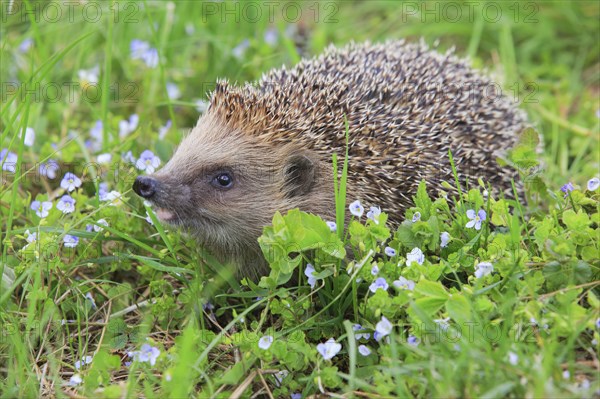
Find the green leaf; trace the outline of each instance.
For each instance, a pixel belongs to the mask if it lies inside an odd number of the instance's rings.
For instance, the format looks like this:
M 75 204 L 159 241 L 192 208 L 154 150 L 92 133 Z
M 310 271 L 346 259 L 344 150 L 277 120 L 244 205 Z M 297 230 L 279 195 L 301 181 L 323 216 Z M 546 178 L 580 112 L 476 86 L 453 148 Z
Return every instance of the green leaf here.
M 467 322 L 471 321 L 472 317 L 471 314 L 472 310 L 470 302 L 466 298 L 463 293 L 456 293 L 451 295 L 448 299 L 446 303 L 446 309 L 450 317 L 458 323 L 462 325 Z
M 421 180 L 419 184 L 417 192 L 414 198 L 415 206 L 421 209 L 421 216 L 422 220 L 427 220 L 431 214 L 431 208 L 433 203 L 427 193 L 425 180 Z
M 437 282 L 429 281 L 425 280 L 421 280 L 415 287 L 414 291 L 420 294 L 425 297 L 431 297 L 440 299 L 445 300 L 448 298 L 448 294 L 446 290 L 441 283 Z

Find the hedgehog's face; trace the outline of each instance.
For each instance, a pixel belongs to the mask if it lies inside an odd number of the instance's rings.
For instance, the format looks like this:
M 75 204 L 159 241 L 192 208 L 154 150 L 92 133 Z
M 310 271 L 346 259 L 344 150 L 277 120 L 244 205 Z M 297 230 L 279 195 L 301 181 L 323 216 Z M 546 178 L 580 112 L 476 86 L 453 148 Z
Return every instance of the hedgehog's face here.
M 204 244 L 224 255 L 252 246 L 256 246 L 256 241 L 264 226 L 270 223 L 275 212 L 288 210 L 296 207 L 305 208 L 306 199 L 312 196 L 317 178 L 317 166 L 309 154 L 293 152 L 288 149 L 276 149 L 257 142 L 248 137 L 234 134 L 220 134 L 202 129 L 199 125 L 189 136 L 184 139 L 171 160 L 158 172 L 150 176 L 139 176 L 133 186 L 135 192 L 153 204 L 157 217 L 163 222 L 181 227 L 190 232 Z

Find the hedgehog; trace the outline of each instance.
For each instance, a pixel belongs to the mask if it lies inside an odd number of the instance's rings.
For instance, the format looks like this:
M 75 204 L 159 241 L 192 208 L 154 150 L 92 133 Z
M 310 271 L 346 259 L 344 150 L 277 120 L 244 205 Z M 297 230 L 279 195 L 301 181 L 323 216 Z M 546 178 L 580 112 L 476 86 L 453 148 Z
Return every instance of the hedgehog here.
M 518 142 L 519 134 L 528 124 L 526 116 L 511 99 L 498 92 L 498 86 L 489 78 L 471 68 L 468 62 L 455 56 L 451 50 L 442 55 L 421 42 L 389 41 L 381 44 L 352 43 L 342 48 L 330 46 L 318 57 L 302 60 L 290 70 L 284 66 L 264 74 L 258 82 L 237 86 L 220 79 L 211 95 L 208 109 L 162 169 L 151 175 L 137 177 L 132 188 L 140 196 L 152 203 L 161 222 L 181 228 L 194 237 L 221 262 L 233 265 L 241 276 L 263 276 L 268 269 L 257 240 L 276 212 L 284 213 L 295 208 L 321 216 L 324 220 L 335 220 L 334 177 L 332 154 L 343 155 L 348 147 L 347 202 L 358 199 L 364 204 L 376 205 L 388 213 L 391 226 L 398 226 L 422 179 L 426 182 L 430 194 L 440 193 L 444 181 L 453 182 L 454 178 L 448 155 L 450 150 L 462 184 L 474 185 L 480 177 L 496 191 L 510 192 L 513 174 L 499 167 L 496 160 Z

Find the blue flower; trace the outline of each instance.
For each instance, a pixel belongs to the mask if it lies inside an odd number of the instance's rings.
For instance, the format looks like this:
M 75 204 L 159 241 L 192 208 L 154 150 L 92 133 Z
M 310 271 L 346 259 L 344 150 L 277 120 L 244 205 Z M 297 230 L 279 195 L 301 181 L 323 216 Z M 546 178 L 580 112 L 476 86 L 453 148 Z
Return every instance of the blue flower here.
M 164 139 L 166 136 L 172 125 L 172 122 L 169 118 L 165 124 L 165 125 L 160 127 L 159 129 L 159 133 L 158 135 L 160 140 L 164 140 Z M 136 161 L 132 162 L 135 163 L 135 162 Z
M 29 127 L 27 127 L 25 131 L 24 144 L 25 145 L 29 147 L 33 146 L 35 139 L 35 132 L 33 128 Z
M 276 45 L 278 41 L 278 33 L 277 29 L 273 27 L 270 27 L 265 31 L 264 36 L 264 40 L 268 45 L 272 47 Z
M 448 244 L 451 238 L 450 234 L 447 232 L 445 231 L 440 234 L 440 246 L 441 248 L 445 248 Z
M 103 227 L 99 227 L 102 226 L 108 226 L 108 222 L 104 219 L 99 219 L 93 227 L 93 231 L 97 232 L 101 232 L 104 230 Z
M 66 214 L 71 213 L 75 210 L 75 206 L 76 200 L 74 199 L 69 195 L 63 195 L 57 204 L 56 208 Z
M 377 265 L 373 265 L 373 266 L 371 270 L 371 274 L 374 276 L 378 274 L 379 273 L 379 269 Z
M 363 356 L 368 356 L 371 354 L 371 350 L 365 345 L 359 345 L 358 348 L 358 352 Z
M 387 290 L 389 286 L 385 278 L 381 277 L 379 277 L 369 286 L 369 290 L 374 293 L 379 289 L 383 289 L 385 291 Z
M 70 379 L 67 385 L 72 386 L 76 386 L 82 383 L 83 381 L 82 376 L 81 378 L 80 374 L 74 374 Z
M 382 338 L 388 335 L 392 332 L 393 326 L 389 320 L 384 316 L 382 316 L 381 320 L 376 324 L 376 328 L 375 328 L 377 335 L 375 338 L 378 341 Z
M 258 347 L 261 349 L 266 350 L 270 347 L 274 340 L 273 336 L 269 335 L 268 335 L 260 338 L 258 342 Z
M 569 192 L 573 191 L 574 189 L 573 183 L 569 182 L 564 185 L 563 185 L 560 190 L 566 195 L 563 197 L 567 197 Z
M 397 253 L 396 250 L 388 246 L 387 246 L 384 251 L 385 253 L 388 257 L 392 257 L 396 256 Z
M 361 331 L 365 329 L 359 324 L 354 324 L 353 327 L 353 329 L 355 337 L 356 340 L 360 340 L 361 338 L 368 339 L 370 338 L 370 333 L 356 333 L 356 331 Z
M 432 320 L 444 331 L 445 331 L 450 327 L 449 320 L 450 322 L 450 318 L 448 316 L 447 318 L 437 319 Z
M 302 394 L 300 393 L 292 393 L 291 395 L 291 399 L 302 399 Z
M 143 61 L 148 67 L 153 68 L 158 65 L 158 53 L 156 48 L 152 48 L 149 43 L 138 39 L 133 39 L 130 44 L 131 58 L 135 60 L 139 59 Z
M 124 138 L 134 131 L 135 131 L 138 126 L 139 122 L 139 116 L 135 113 L 131 115 L 130 116 L 128 120 L 120 120 L 119 123 L 119 136 L 121 139 Z
M 136 163 L 136 167 L 140 170 L 145 170 L 147 174 L 152 174 L 155 170 L 161 163 L 160 159 L 156 156 L 150 150 L 146 150 L 142 152 L 142 153 Z
M 412 222 L 415 223 L 418 221 L 420 221 L 421 217 L 420 211 L 419 213 L 418 211 L 414 213 L 412 218 Z
M 9 151 L 6 149 L 2 149 L 0 152 L 0 164 L 2 164 L 2 170 L 12 173 L 16 173 L 16 165 L 18 160 L 18 156 L 14 153 Z
M 148 344 L 142 344 L 140 351 L 129 352 L 128 355 L 136 361 L 143 362 L 149 362 L 153 367 L 155 364 L 157 359 L 160 354 L 160 350 L 159 349 Z
M 341 350 L 342 346 L 341 344 L 336 342 L 332 337 L 324 343 L 317 344 L 317 351 L 322 355 L 325 360 L 328 360 L 334 357 Z
M 33 44 L 33 39 L 29 38 L 27 38 L 21 42 L 18 48 L 20 53 L 25 53 L 29 51 Z
M 595 178 L 590 179 L 587 183 L 587 189 L 590 191 L 596 191 L 600 186 L 600 179 L 595 177 Z
M 59 164 L 54 160 L 50 159 L 47 163 L 44 163 L 40 164 L 39 168 L 38 168 L 40 175 L 49 179 L 55 179 L 60 168 Z
M 87 70 L 83 69 L 78 71 L 78 77 L 80 82 L 82 86 L 86 87 L 92 85 L 96 85 L 99 81 L 99 68 L 97 65 L 92 68 Z
M 600 329 L 600 318 L 597 318 L 595 324 L 597 329 Z
M 406 262 L 407 266 L 410 266 L 412 262 L 415 262 L 421 265 L 424 263 L 425 257 L 422 251 L 417 247 L 415 247 L 407 254 L 407 258 Z
M 25 238 L 28 243 L 25 247 L 25 248 L 29 246 L 31 244 L 36 242 L 37 240 L 37 232 L 33 232 L 32 234 L 29 230 L 27 230 L 24 232 Z
M 250 43 L 248 39 L 244 39 L 241 43 L 239 43 L 236 47 L 232 49 L 232 53 L 234 57 L 238 59 L 242 59 L 246 51 L 249 47 Z
M 75 361 L 74 366 L 78 371 L 81 367 L 91 363 L 93 359 L 92 356 L 84 356 L 81 360 Z
M 509 362 L 512 365 L 517 365 L 518 361 L 519 360 L 518 355 L 513 352 L 508 352 Z
M 407 343 L 412 346 L 418 346 L 420 342 L 419 338 L 415 337 L 417 336 L 410 335 L 407 339 Z
M 337 226 L 335 222 L 331 221 L 327 221 L 326 223 L 329 228 L 332 232 L 336 232 L 337 230 Z
M 364 208 L 358 199 L 350 204 L 349 209 L 352 215 L 356 216 L 356 217 L 360 218 L 364 212 Z
M 372 220 L 376 223 L 374 224 L 379 224 L 379 217 L 381 213 L 381 209 L 378 207 L 370 207 L 370 209 L 368 213 L 367 214 L 367 218 Z
M 393 282 L 393 285 L 397 288 L 401 290 L 410 290 L 410 291 L 414 290 L 415 286 L 415 282 L 411 280 L 409 280 L 402 276 L 400 276 L 399 279 Z
M 315 269 L 313 265 L 309 263 L 308 263 L 305 269 L 304 273 L 308 279 L 308 283 L 312 289 L 315 285 L 316 284 L 317 278 L 312 275 L 315 273 Z
M 466 214 L 470 221 L 466 224 L 466 228 L 473 228 L 473 226 L 476 230 L 480 230 L 481 228 L 482 221 L 486 221 L 486 212 L 482 209 L 479 210 L 477 214 L 476 214 L 474 210 L 470 209 L 469 209 Z
M 64 246 L 68 248 L 73 248 L 77 246 L 79 241 L 79 237 L 67 234 L 66 234 L 63 239 Z
M 487 275 L 493 272 L 494 268 L 492 264 L 493 263 L 485 262 L 481 262 L 476 266 L 474 275 L 478 279 Z
M 167 82 L 166 87 L 168 98 L 171 100 L 176 100 L 180 98 L 181 97 L 181 93 L 178 87 L 175 83 L 169 82 Z
M 48 216 L 49 212 L 49 211 L 52 207 L 53 206 L 51 202 L 47 201 L 41 202 L 36 200 L 31 203 L 30 208 L 35 211 L 36 215 L 40 217 L 40 218 L 44 218 Z
M 60 184 L 61 188 L 62 188 L 70 192 L 74 190 L 82 185 L 81 181 L 77 176 L 70 172 L 67 172 L 64 176 Z

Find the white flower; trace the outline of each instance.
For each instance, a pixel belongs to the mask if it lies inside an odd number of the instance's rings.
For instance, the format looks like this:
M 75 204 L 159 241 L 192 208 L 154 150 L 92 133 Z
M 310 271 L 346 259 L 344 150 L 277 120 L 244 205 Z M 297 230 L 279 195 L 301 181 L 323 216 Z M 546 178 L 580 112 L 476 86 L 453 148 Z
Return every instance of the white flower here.
M 410 291 L 414 290 L 415 285 L 415 281 L 409 280 L 402 276 L 400 276 L 399 279 L 393 282 L 393 285 L 397 288 L 401 290 L 410 290 Z
M 315 273 L 315 269 L 313 265 L 309 263 L 308 263 L 305 269 L 304 273 L 307 277 L 308 281 L 308 283 L 312 289 L 315 285 L 317 280 L 313 275 Z
M 444 331 L 445 331 L 450 327 L 449 323 L 450 319 L 448 316 L 447 318 L 439 319 L 434 319 L 433 321 Z
M 66 384 L 69 386 L 76 386 L 82 383 L 83 382 L 82 377 L 78 374 L 74 374 L 70 379 L 68 383 Z
M 407 254 L 407 258 L 406 262 L 407 266 L 410 266 L 412 262 L 415 262 L 421 265 L 424 263 L 425 257 L 422 251 L 417 247 L 416 247 L 411 250 L 411 252 Z
M 27 127 L 25 133 L 24 144 L 29 147 L 33 146 L 35 139 L 35 132 L 33 128 L 29 127 Z
M 568 380 L 569 378 L 570 380 L 570 374 L 569 370 L 564 370 L 562 374 L 563 378 Z
M 83 69 L 78 71 L 78 77 L 82 85 L 84 86 L 97 84 L 99 81 L 99 65 L 98 67 L 97 65 L 92 68 L 87 70 Z
M 169 118 L 165 124 L 165 125 L 160 127 L 159 130 L 159 139 L 163 141 L 166 136 L 172 125 L 172 122 Z M 135 160 L 132 162 L 135 163 Z
M 478 279 L 487 275 L 493 272 L 494 270 L 492 263 L 486 262 L 480 262 L 476 267 L 474 275 Z
M 445 248 L 448 244 L 451 238 L 450 234 L 449 233 L 444 231 L 440 235 L 440 244 L 441 248 Z
M 129 120 L 123 120 L 119 121 L 119 136 L 120 138 L 124 138 L 134 131 L 138 127 L 139 121 L 139 117 L 138 115 L 134 113 L 134 114 L 130 115 Z
M 328 227 L 329 227 L 332 232 L 336 232 L 337 228 L 337 227 L 336 223 L 331 221 L 327 221 L 326 223 Z
M 67 172 L 64 176 L 60 184 L 61 188 L 62 188 L 70 192 L 74 190 L 82 185 L 81 181 L 77 176 L 70 172 Z
M 142 153 L 136 163 L 136 167 L 140 170 L 145 170 L 147 174 L 152 174 L 155 170 L 161 163 L 160 158 L 154 155 L 154 153 L 149 150 L 142 151 Z
M 370 209 L 368 213 L 367 214 L 367 218 L 372 220 L 377 224 L 379 224 L 379 217 L 381 213 L 381 209 L 378 207 L 370 207 Z
M 420 220 L 421 219 L 421 215 L 419 211 L 415 212 L 412 218 L 412 222 L 414 223 Z
M 382 316 L 381 321 L 378 322 L 375 329 L 377 333 L 377 340 L 379 340 L 384 337 L 388 335 L 392 332 L 393 326 L 389 320 L 384 316 Z
M 334 357 L 341 350 L 342 346 L 340 343 L 336 343 L 334 339 L 330 338 L 329 340 L 324 343 L 317 344 L 317 351 L 322 355 L 325 360 L 328 360 Z
M 85 356 L 80 360 L 76 361 L 74 364 L 75 368 L 78 370 L 83 366 L 91 363 L 93 359 L 91 356 Z
M 392 257 L 396 256 L 397 253 L 396 250 L 388 246 L 387 246 L 384 251 L 385 253 L 388 257 Z
M 36 242 L 37 240 L 37 232 L 33 232 L 32 234 L 29 230 L 27 230 L 24 232 L 25 238 L 28 243 L 25 247 L 25 248 L 29 246 L 31 244 Z
M 235 58 L 242 59 L 246 51 L 249 47 L 250 43 L 248 39 L 244 39 L 243 41 L 234 48 L 232 49 L 232 53 Z
M 258 342 L 258 347 L 261 349 L 266 350 L 270 347 L 273 342 L 274 339 L 273 336 L 268 335 L 260 338 Z
M 104 219 L 99 219 L 93 227 L 93 230 L 96 232 L 101 232 L 105 229 L 99 226 L 108 226 L 108 222 Z
M 101 201 L 107 201 L 112 203 L 109 205 L 115 205 L 113 206 L 119 205 L 123 202 L 121 200 L 122 194 L 115 190 L 112 190 L 112 191 L 104 193 L 100 198 Z
M 386 292 L 389 286 L 385 278 L 381 277 L 379 277 L 369 286 L 369 290 L 374 293 L 379 289 L 385 290 Z
M 352 215 L 356 216 L 356 217 L 360 218 L 364 212 L 364 208 L 358 199 L 350 204 L 349 209 Z
M 112 155 L 109 153 L 105 153 L 97 155 L 97 162 L 102 164 L 106 164 L 110 163 L 112 159 Z
M 371 354 L 371 350 L 365 345 L 359 345 L 358 348 L 358 352 L 363 356 L 368 356 Z
M 519 360 L 518 355 L 513 352 L 508 352 L 509 359 L 509 363 L 512 365 L 517 365 L 518 361 Z
M 587 188 L 589 191 L 593 191 L 597 190 L 600 186 L 600 179 L 595 177 L 595 178 L 590 179 L 587 183 Z

